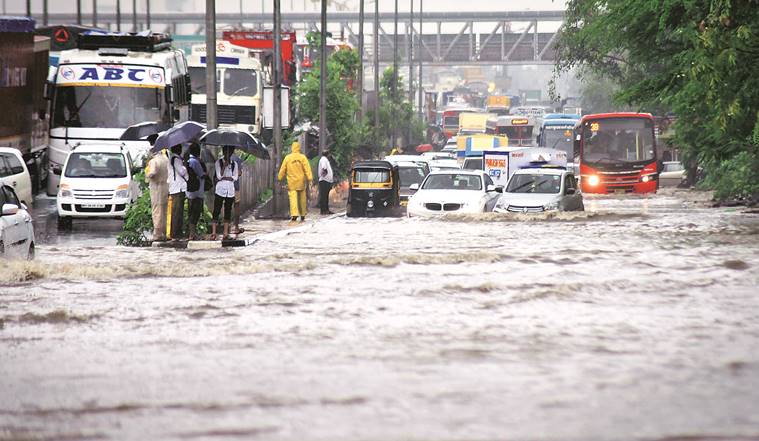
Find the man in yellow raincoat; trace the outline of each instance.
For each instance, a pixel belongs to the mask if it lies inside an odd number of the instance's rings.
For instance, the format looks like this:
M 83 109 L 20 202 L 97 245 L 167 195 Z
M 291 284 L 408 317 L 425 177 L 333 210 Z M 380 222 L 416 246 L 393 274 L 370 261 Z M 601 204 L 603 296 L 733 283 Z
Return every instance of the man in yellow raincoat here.
M 311 167 L 306 156 L 301 153 L 299 142 L 293 142 L 292 147 L 292 152 L 285 156 L 278 174 L 278 178 L 281 182 L 286 176 L 287 180 L 288 191 L 291 220 L 295 222 L 299 216 L 303 222 L 307 213 L 306 196 L 307 184 L 313 180 Z

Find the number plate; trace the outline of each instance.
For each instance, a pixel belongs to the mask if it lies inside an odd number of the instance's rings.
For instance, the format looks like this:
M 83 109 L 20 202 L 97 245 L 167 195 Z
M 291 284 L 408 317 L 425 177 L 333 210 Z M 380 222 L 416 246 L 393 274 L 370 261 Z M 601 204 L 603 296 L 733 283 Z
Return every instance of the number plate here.
M 624 194 L 625 192 L 625 190 L 623 189 L 616 189 L 615 188 L 614 193 L 619 194 Z
M 408 201 L 406 200 L 403 201 L 402 202 L 401 200 L 400 205 L 405 207 L 406 206 L 408 205 Z
M 100 209 L 105 208 L 105 204 L 82 204 L 82 208 Z

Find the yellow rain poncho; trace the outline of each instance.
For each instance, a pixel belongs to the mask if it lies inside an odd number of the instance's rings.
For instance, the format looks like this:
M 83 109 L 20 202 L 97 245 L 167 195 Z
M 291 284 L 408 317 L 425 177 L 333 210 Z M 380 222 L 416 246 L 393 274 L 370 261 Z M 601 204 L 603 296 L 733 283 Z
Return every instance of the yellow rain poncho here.
M 307 214 L 306 197 L 306 183 L 313 180 L 311 167 L 306 156 L 301 153 L 300 145 L 297 141 L 292 144 L 292 152 L 285 156 L 278 174 L 278 178 L 280 181 L 287 177 L 288 192 L 291 217 L 295 218 L 299 216 L 303 217 Z

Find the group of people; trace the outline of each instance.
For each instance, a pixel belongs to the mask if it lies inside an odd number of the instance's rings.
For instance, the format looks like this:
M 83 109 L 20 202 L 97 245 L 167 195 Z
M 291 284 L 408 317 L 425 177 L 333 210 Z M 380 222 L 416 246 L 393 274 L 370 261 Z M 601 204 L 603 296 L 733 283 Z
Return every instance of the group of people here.
M 223 239 L 229 239 L 233 210 L 235 215 L 235 235 L 244 231 L 239 227 L 240 211 L 240 189 L 239 178 L 241 173 L 242 161 L 234 152 L 234 147 L 222 146 L 222 157 L 215 161 L 215 173 L 212 178 L 201 158 L 201 148 L 199 144 L 191 143 L 189 149 L 187 158 L 182 158 L 182 145 L 174 145 L 168 153 L 164 150 L 152 156 L 147 165 L 146 174 L 149 184 L 153 224 L 153 241 L 161 241 L 182 239 L 199 240 L 197 225 L 203 212 L 205 192 L 214 190 L 213 210 L 210 239 L 216 241 L 218 220 L 223 220 Z M 184 230 L 185 199 L 188 207 L 188 220 L 187 231 Z
M 299 220 L 304 221 L 307 214 L 307 199 L 306 192 L 309 184 L 313 179 L 310 163 L 305 155 L 301 153 L 299 142 L 294 142 L 291 147 L 291 153 L 285 156 L 281 165 L 278 175 L 279 180 L 287 179 L 287 183 L 291 222 Z M 331 155 L 329 150 L 324 150 L 317 166 L 319 179 L 319 207 L 322 215 L 333 214 L 329 208 L 329 194 L 334 182 L 334 175 L 331 163 Z
M 210 240 L 217 240 L 217 225 L 221 219 L 223 223 L 222 239 L 230 239 L 230 233 L 239 234 L 244 231 L 240 227 L 240 189 L 239 178 L 241 173 L 242 161 L 234 152 L 234 147 L 222 147 L 222 157 L 215 161 L 213 180 L 201 158 L 201 146 L 193 142 L 189 148 L 187 158 L 182 158 L 182 145 L 175 145 L 169 151 L 163 150 L 151 157 L 146 168 L 146 174 L 149 184 L 153 224 L 153 241 L 184 239 L 199 240 L 197 225 L 203 212 L 205 193 L 213 189 L 214 193 Z M 293 142 L 291 153 L 284 157 L 278 176 L 280 181 L 287 179 L 291 221 L 305 221 L 307 213 L 307 199 L 306 192 L 313 177 L 308 159 L 300 151 L 299 142 Z M 319 190 L 319 204 L 321 215 L 333 214 L 329 208 L 329 194 L 334 181 L 330 152 L 326 150 L 318 162 Z M 186 233 L 184 229 L 184 216 L 185 204 L 188 208 L 188 223 Z M 230 231 L 233 214 L 235 230 Z

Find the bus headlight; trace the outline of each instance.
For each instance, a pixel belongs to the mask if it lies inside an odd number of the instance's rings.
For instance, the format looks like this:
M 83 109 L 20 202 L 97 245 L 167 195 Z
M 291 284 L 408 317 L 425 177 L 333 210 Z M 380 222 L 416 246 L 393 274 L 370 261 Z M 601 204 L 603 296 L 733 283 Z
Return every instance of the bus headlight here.
M 644 183 L 649 182 L 655 180 L 655 175 L 644 175 L 643 177 L 642 175 L 641 181 Z
M 595 186 L 599 184 L 600 182 L 600 180 L 598 176 L 596 175 L 590 175 L 588 178 L 588 185 L 593 186 Z

